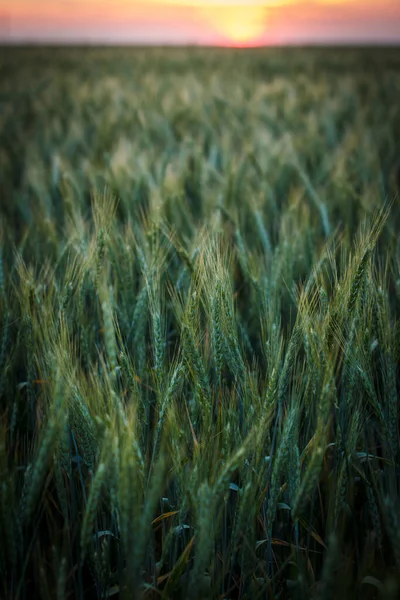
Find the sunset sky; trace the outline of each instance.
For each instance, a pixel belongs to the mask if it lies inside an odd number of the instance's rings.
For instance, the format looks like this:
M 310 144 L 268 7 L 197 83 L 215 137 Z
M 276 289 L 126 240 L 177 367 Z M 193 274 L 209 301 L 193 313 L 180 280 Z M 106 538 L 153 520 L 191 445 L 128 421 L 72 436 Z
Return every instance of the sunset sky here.
M 302 43 L 400 43 L 400 0 L 159 0 L 0 0 L 0 41 L 15 42 L 34 41 L 71 43 L 78 42 L 93 43 L 194 44 L 243 45 Z

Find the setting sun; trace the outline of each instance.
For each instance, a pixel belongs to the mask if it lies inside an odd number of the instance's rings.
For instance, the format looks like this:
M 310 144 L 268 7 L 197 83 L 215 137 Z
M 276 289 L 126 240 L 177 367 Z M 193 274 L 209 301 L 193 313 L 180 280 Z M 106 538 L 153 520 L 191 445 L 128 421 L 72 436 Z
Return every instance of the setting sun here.
M 187 0 L 161 0 L 160 4 L 173 4 L 177 7 L 185 8 L 189 7 L 197 11 L 215 33 L 225 39 L 227 44 L 242 45 L 249 45 L 253 42 L 256 42 L 264 32 L 265 28 L 267 7 L 281 6 L 287 3 L 287 0 Z M 154 1 L 158 2 L 158 0 L 149 0 Z
M 202 9 L 205 17 L 213 28 L 220 34 L 227 38 L 227 42 L 239 45 L 248 45 L 257 40 L 263 33 L 265 29 L 265 21 L 266 11 L 263 6 L 238 6 L 234 5 L 229 7 L 224 6 L 212 9 L 206 7 Z

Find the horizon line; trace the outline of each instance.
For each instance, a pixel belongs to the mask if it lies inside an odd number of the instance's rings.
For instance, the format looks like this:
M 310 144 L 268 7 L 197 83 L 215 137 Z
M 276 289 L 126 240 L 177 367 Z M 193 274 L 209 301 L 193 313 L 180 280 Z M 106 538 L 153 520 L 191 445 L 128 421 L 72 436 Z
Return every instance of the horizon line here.
M 330 39 L 325 41 L 320 40 L 296 41 L 297 40 L 267 43 L 241 44 L 192 42 L 192 41 L 176 43 L 166 41 L 152 42 L 148 42 L 93 40 L 73 40 L 69 41 L 64 39 L 60 41 L 47 39 L 42 40 L 34 39 L 23 39 L 19 40 L 13 39 L 0 39 L 0 47 L 63 47 L 67 48 L 72 47 L 78 47 L 153 48 L 163 48 L 167 47 L 171 48 L 238 49 L 246 50 L 257 49 L 265 49 L 277 47 L 315 47 L 338 48 L 348 47 L 373 48 L 400 47 L 400 39 L 397 38 L 380 40 L 375 39 L 355 40 L 348 39 L 336 40 L 334 41 Z

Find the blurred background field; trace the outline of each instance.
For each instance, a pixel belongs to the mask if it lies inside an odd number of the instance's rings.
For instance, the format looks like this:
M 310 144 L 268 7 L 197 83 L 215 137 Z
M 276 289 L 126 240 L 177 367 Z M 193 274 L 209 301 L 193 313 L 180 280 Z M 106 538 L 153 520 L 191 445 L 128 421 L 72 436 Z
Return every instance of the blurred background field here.
M 400 346 L 400 53 L 398 48 L 280 48 L 243 50 L 187 48 L 2 48 L 0 55 L 0 486 L 0 598 L 266 598 L 271 599 L 398 598 L 400 594 L 400 527 L 399 378 Z

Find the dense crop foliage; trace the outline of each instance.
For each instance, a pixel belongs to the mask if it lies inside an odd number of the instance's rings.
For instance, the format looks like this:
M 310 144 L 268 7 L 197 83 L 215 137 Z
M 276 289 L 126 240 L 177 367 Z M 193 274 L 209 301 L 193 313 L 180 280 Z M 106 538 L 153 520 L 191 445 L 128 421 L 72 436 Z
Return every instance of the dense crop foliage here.
M 399 425 L 400 293 L 400 110 L 400 57 L 397 50 L 274 50 L 262 51 L 82 49 L 3 49 L 0 61 L 0 187 L 0 598 L 96 598 L 269 599 L 398 598 L 400 594 L 400 470 Z

